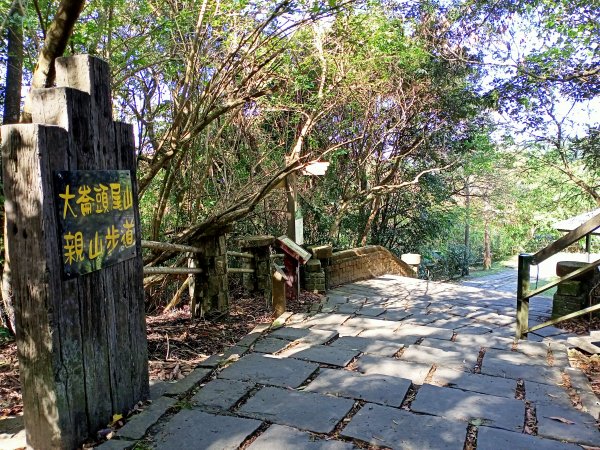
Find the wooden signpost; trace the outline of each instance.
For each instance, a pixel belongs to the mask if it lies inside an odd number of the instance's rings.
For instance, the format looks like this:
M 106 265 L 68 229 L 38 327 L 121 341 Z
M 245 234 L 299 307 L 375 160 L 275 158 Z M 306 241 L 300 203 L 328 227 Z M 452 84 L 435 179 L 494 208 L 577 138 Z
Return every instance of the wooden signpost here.
M 111 421 L 113 414 L 123 413 L 148 396 L 148 372 L 139 214 L 137 205 L 136 162 L 132 126 L 112 120 L 108 64 L 85 55 L 58 59 L 56 63 L 57 87 L 33 91 L 33 123 L 3 126 L 1 143 L 6 202 L 7 234 L 15 304 L 17 341 L 28 445 L 34 448 L 55 449 L 73 449 Z

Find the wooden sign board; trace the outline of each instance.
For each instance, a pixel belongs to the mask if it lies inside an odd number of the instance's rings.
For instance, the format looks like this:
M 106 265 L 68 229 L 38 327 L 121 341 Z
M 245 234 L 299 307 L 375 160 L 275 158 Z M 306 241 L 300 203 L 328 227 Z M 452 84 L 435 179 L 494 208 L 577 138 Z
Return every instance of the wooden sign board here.
M 287 236 L 281 236 L 277 239 L 277 243 L 286 254 L 292 257 L 302 264 L 304 264 L 311 258 L 311 254 L 305 250 L 293 241 Z
M 57 171 L 54 175 L 55 190 L 57 197 L 55 201 L 59 226 L 60 246 L 63 262 L 63 272 L 66 279 L 93 272 L 126 260 L 136 256 L 136 234 L 131 175 L 129 170 L 84 170 L 82 171 Z

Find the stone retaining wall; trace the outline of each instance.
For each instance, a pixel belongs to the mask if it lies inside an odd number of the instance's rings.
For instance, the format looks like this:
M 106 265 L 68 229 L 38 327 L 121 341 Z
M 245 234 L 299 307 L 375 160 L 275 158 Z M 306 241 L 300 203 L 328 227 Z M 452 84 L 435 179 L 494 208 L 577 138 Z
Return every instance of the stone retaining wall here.
M 329 271 L 330 283 L 332 286 L 377 277 L 386 274 L 394 274 L 414 278 L 415 274 L 412 268 L 395 256 L 388 250 L 381 246 L 376 246 L 372 245 L 333 253 L 330 263 Z

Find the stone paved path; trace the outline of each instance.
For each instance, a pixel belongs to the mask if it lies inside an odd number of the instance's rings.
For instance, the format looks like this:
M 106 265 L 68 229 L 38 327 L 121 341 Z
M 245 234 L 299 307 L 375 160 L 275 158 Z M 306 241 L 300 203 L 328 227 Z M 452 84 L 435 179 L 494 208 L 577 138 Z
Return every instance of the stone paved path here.
M 157 387 L 156 398 L 149 410 L 135 417 L 101 448 L 116 449 L 130 448 L 141 438 L 144 448 L 165 449 L 341 449 L 366 448 L 367 444 L 392 449 L 463 449 L 468 435 L 476 437 L 476 449 L 581 449 L 580 445 L 600 446 L 600 435 L 596 423 L 600 406 L 582 372 L 568 368 L 565 343 L 568 336 L 557 329 L 530 336 L 531 340 L 513 344 L 514 297 L 505 293 L 485 291 L 472 287 L 435 283 L 395 276 L 386 276 L 352 284 L 331 290 L 325 302 L 312 315 L 286 314 L 284 327 L 250 335 L 223 356 L 210 358 L 192 374 L 190 380 Z M 547 313 L 548 299 L 532 299 L 532 318 Z M 572 407 L 571 396 L 577 393 L 584 405 L 583 411 Z M 526 410 L 536 421 L 526 426 Z

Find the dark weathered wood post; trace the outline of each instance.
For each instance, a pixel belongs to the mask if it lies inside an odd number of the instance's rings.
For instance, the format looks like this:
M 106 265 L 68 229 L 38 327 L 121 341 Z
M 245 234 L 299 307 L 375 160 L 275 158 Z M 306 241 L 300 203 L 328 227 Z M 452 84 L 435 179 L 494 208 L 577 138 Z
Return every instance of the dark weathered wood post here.
M 17 340 L 28 445 L 37 449 L 72 449 L 110 422 L 112 415 L 129 409 L 148 395 L 148 371 L 139 216 L 137 205 L 136 161 L 132 126 L 112 120 L 108 63 L 88 56 L 57 59 L 57 87 L 33 91 L 33 124 L 2 126 L 2 150 L 8 236 L 8 249 L 11 259 L 15 302 Z
M 528 293 L 530 285 L 530 268 L 532 260 L 532 255 L 523 253 L 518 255 L 518 269 L 517 292 L 517 313 L 516 338 L 520 339 L 526 335 L 526 331 L 528 328 L 529 300 Z

